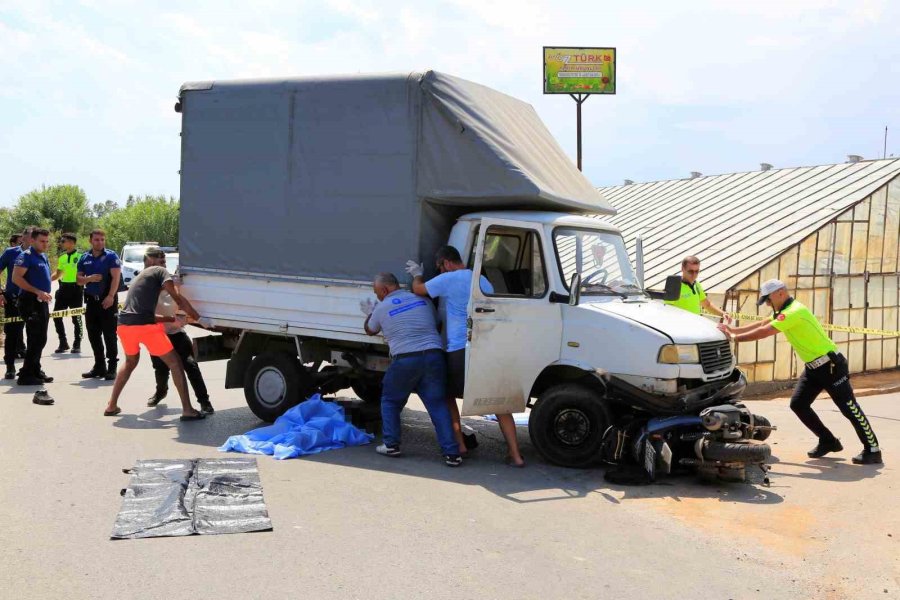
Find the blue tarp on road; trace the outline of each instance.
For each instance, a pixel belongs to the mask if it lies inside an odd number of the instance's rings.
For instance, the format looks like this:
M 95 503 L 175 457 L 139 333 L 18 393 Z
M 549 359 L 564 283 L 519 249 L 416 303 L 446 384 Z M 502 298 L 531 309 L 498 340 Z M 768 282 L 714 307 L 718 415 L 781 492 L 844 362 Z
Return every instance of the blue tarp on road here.
M 231 436 L 218 450 L 255 454 L 271 455 L 277 459 L 286 459 L 351 446 L 366 445 L 374 439 L 374 435 L 366 433 L 345 420 L 343 408 L 337 404 L 322 401 L 317 393 L 309 399 L 288 410 L 271 425 L 253 430 L 243 435 Z

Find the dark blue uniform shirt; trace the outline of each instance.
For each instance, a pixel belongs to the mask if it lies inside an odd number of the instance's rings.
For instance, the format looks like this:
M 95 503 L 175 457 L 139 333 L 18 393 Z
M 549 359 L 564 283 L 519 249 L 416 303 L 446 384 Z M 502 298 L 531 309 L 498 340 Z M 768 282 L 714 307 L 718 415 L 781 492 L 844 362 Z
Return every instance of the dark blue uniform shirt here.
M 7 269 L 7 277 L 6 292 L 11 296 L 16 296 L 20 293 L 20 289 L 12 281 L 12 274 L 17 258 L 24 252 L 20 246 L 13 246 L 6 249 L 0 256 L 0 273 L 3 269 Z
M 109 292 L 111 281 L 110 269 L 121 269 L 121 261 L 116 253 L 108 249 L 104 249 L 104 253 L 98 257 L 93 255 L 93 251 L 89 251 L 84 254 L 79 261 L 77 267 L 77 271 L 87 276 L 97 274 L 101 274 L 104 279 L 100 282 L 91 282 L 86 284 L 84 290 L 85 294 L 93 296 L 105 297 Z
M 48 258 L 45 254 L 37 252 L 34 248 L 30 248 L 18 256 L 15 263 L 15 267 L 23 267 L 27 269 L 24 277 L 27 282 L 38 290 L 49 293 L 51 290 L 51 272 Z

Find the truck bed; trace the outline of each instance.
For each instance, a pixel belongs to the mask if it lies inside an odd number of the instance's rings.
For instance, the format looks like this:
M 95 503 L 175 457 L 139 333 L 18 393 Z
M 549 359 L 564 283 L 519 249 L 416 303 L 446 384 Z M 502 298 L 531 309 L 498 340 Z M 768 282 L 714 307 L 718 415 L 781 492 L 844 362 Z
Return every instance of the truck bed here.
M 378 336 L 369 337 L 363 330 L 364 318 L 359 309 L 359 301 L 373 297 L 370 283 L 331 281 L 293 281 L 262 274 L 242 274 L 216 273 L 184 269 L 182 292 L 191 302 L 200 314 L 211 319 L 214 326 L 269 333 L 297 335 L 326 339 L 358 342 L 383 345 L 383 338 Z

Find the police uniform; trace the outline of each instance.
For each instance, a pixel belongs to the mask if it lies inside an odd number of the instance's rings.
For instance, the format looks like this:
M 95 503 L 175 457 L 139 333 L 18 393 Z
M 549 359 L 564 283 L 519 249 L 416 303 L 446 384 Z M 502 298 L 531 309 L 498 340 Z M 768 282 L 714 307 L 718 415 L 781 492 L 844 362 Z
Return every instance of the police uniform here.
M 695 281 L 693 285 L 682 280 L 680 297 L 676 300 L 669 301 L 665 301 L 665 304 L 671 305 L 682 309 L 692 313 L 700 315 L 702 312 L 702 303 L 706 299 L 706 295 L 700 283 Z
M 4 318 L 20 317 L 17 304 L 20 290 L 12 281 L 12 275 L 17 258 L 23 253 L 21 246 L 13 246 L 6 249 L 0 256 L 0 271 L 7 269 L 7 283 L 4 292 Z M 4 360 L 6 367 L 6 379 L 15 379 L 15 360 L 23 343 L 24 337 L 24 321 L 3 324 L 5 337 L 4 346 Z
M 54 311 L 78 308 L 83 307 L 83 288 L 77 284 L 77 267 L 82 254 L 76 250 L 59 255 L 58 264 L 58 270 L 62 272 L 58 289 L 55 296 Z M 59 339 L 59 346 L 56 352 L 62 352 L 69 349 L 64 324 L 64 318 L 56 317 L 53 322 Z M 74 315 L 72 319 L 74 330 L 73 352 L 79 352 L 82 336 L 82 325 L 80 315 Z
M 788 298 L 784 305 L 774 313 L 771 322 L 773 327 L 784 334 L 805 366 L 792 396 L 790 407 L 799 418 L 819 439 L 819 446 L 809 453 L 811 457 L 821 456 L 828 452 L 842 450 L 838 440 L 811 408 L 812 403 L 823 389 L 828 393 L 840 411 L 851 423 L 864 447 L 863 454 L 853 462 L 881 462 L 879 444 L 870 423 L 855 398 L 851 384 L 847 359 L 837 351 L 837 347 L 808 308 L 792 298 Z M 871 455 L 877 455 L 877 460 L 856 460 Z
M 85 276 L 100 274 L 103 279 L 99 282 L 89 282 L 84 287 L 85 311 L 85 325 L 94 356 L 94 366 L 84 377 L 114 377 L 118 358 L 118 346 L 116 332 L 118 308 L 118 294 L 113 294 L 113 304 L 108 308 L 103 308 L 102 303 L 109 293 L 112 283 L 111 269 L 121 269 L 121 261 L 116 253 L 105 248 L 99 256 L 95 256 L 92 251 L 82 255 L 77 264 L 77 271 Z
M 49 324 L 49 310 L 48 303 L 39 300 L 35 294 L 21 290 L 18 299 L 19 312 L 25 323 L 27 342 L 24 363 L 19 373 L 18 383 L 24 385 L 34 385 L 53 380 L 45 376 L 41 368 L 41 356 L 47 340 L 47 331 Z M 22 267 L 26 269 L 24 277 L 29 284 L 40 291 L 49 293 L 51 288 L 51 270 L 46 254 L 37 252 L 35 248 L 30 248 L 18 256 L 15 263 L 16 268 Z

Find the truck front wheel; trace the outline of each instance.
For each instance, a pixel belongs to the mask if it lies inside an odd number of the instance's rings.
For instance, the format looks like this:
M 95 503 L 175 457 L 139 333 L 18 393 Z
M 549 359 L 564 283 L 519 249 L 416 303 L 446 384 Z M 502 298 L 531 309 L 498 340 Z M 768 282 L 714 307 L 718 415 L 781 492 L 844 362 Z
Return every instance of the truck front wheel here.
M 256 356 L 250 364 L 245 376 L 244 388 L 246 401 L 252 412 L 263 421 L 271 422 L 307 397 L 314 387 L 311 378 L 297 358 L 282 352 L 268 352 Z
M 603 436 L 611 421 L 608 407 L 605 399 L 593 390 L 577 384 L 562 384 L 546 389 L 529 415 L 529 434 L 532 442 L 544 459 L 557 465 L 573 468 L 584 468 L 593 465 L 600 459 Z

